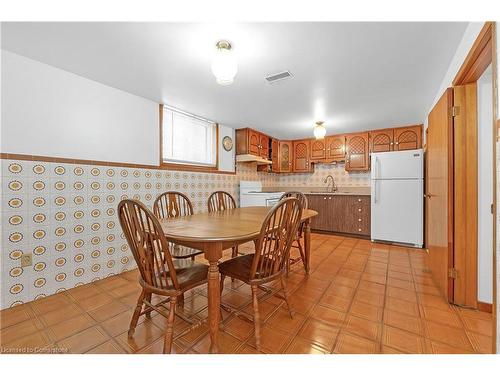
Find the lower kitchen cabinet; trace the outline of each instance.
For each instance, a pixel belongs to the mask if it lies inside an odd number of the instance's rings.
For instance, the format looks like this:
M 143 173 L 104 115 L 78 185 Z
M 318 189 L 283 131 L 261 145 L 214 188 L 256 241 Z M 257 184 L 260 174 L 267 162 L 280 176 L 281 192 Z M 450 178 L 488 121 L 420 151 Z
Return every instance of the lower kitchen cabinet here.
M 311 229 L 314 230 L 348 234 L 352 234 L 370 237 L 370 196 L 358 195 L 311 194 L 307 195 L 309 208 L 318 212 L 318 215 L 311 220 Z

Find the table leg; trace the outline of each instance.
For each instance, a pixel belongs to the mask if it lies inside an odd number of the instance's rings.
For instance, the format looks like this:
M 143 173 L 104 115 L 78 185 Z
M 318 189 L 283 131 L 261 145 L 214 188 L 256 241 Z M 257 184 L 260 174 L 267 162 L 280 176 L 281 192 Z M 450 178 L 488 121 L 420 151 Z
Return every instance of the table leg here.
M 305 221 L 304 230 L 304 242 L 305 262 L 305 269 L 307 274 L 309 274 L 310 268 L 311 243 L 310 235 L 311 233 L 310 223 L 310 219 L 309 219 Z
M 209 353 L 218 353 L 218 334 L 220 318 L 220 276 L 218 266 L 218 262 L 222 256 L 222 248 L 221 244 L 213 243 L 207 245 L 205 252 L 205 258 L 209 261 L 208 278 L 208 309 L 209 329 L 211 341 Z

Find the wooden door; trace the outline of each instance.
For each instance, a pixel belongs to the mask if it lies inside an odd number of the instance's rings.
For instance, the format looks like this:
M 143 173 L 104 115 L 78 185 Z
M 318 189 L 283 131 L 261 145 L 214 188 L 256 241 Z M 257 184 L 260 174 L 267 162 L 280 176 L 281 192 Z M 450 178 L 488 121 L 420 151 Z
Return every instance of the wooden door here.
M 315 161 L 324 160 L 326 155 L 325 139 L 313 139 L 312 141 L 311 139 L 310 154 L 310 159 L 311 161 Z
M 434 280 L 444 296 L 451 302 L 453 301 L 453 279 L 448 275 L 453 266 L 453 120 L 451 114 L 453 103 L 453 89 L 447 89 L 431 111 L 428 117 L 426 160 L 426 197 L 425 202 L 427 250 L 426 265 L 431 272 Z
M 279 143 L 280 143 L 277 139 L 273 138 L 271 141 L 271 150 L 272 170 L 274 172 L 278 172 L 280 171 L 279 152 Z
M 259 139 L 260 149 L 259 156 L 263 157 L 261 158 L 269 159 L 269 138 L 267 135 L 263 134 L 259 134 Z
M 336 136 L 329 136 L 325 138 L 326 148 L 326 153 L 325 157 L 327 161 L 331 162 L 332 161 L 341 161 L 345 160 L 345 135 L 338 135 Z
M 248 129 L 248 153 L 256 156 L 260 156 L 260 134 L 252 129 Z
M 370 152 L 384 152 L 393 151 L 394 141 L 394 129 L 384 129 L 380 130 L 370 131 Z
M 394 151 L 410 150 L 422 148 L 422 127 L 420 124 L 415 126 L 394 129 Z
M 293 141 L 293 172 L 310 172 L 309 152 L 310 154 L 310 140 L 300 140 L 298 141 Z
M 358 171 L 369 170 L 369 137 L 367 132 L 362 133 L 350 134 L 346 135 L 346 160 L 345 171 Z
M 456 277 L 453 283 L 453 303 L 460 305 L 477 308 L 477 257 L 478 235 L 478 139 L 477 116 L 477 86 L 475 82 L 465 85 L 453 87 L 453 95 L 454 115 L 453 119 L 454 161 L 453 165 L 454 171 L 454 241 L 453 266 Z
M 292 154 L 293 156 L 292 147 L 293 147 L 292 142 L 286 141 L 280 141 L 279 144 L 279 171 L 283 173 L 287 173 L 292 172 L 293 167 L 292 162 Z

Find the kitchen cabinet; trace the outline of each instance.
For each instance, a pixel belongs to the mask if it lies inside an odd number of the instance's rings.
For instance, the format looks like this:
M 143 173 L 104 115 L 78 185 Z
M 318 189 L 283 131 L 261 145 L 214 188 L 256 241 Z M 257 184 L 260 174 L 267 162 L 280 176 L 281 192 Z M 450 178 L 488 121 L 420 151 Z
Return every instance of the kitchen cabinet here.
M 307 194 L 308 202 L 308 207 L 318 212 L 318 215 L 311 220 L 311 229 L 321 231 L 357 235 L 366 237 L 370 237 L 370 196 L 352 195 L 316 194 Z
M 310 154 L 310 139 L 303 140 L 293 141 L 293 172 L 302 172 L 302 173 L 311 171 Z
M 293 171 L 293 143 L 290 141 L 279 141 L 279 172 L 288 173 Z
M 326 152 L 325 139 L 312 139 L 310 142 L 310 158 L 311 162 L 317 161 L 319 160 L 323 161 L 324 160 L 326 156 Z
M 394 139 L 394 133 L 393 129 L 381 129 L 383 130 L 370 131 L 370 152 L 384 152 L 393 151 Z
M 326 162 L 341 161 L 345 161 L 345 135 L 337 135 L 333 136 L 329 136 L 325 138 L 326 148 L 326 152 L 325 156 Z
M 279 145 L 280 143 L 278 139 L 272 138 L 271 141 L 271 162 L 272 160 L 271 171 L 274 172 L 280 172 L 280 165 L 279 158 L 280 150 Z
M 397 128 L 384 129 L 372 131 L 370 131 L 370 152 L 378 152 L 397 151 L 418 149 L 422 147 L 422 125 L 417 125 L 413 126 L 409 126 Z
M 369 137 L 368 132 L 359 133 L 351 134 L 346 135 L 346 158 L 345 171 L 365 171 L 369 170 L 370 165 L 369 158 Z
M 416 126 L 399 128 L 394 129 L 394 151 L 411 150 L 418 149 L 422 147 L 422 128 L 421 124 Z
M 236 155 L 249 154 L 267 159 L 269 159 L 269 143 L 270 137 L 264 134 L 249 128 L 245 128 L 241 129 L 236 129 Z

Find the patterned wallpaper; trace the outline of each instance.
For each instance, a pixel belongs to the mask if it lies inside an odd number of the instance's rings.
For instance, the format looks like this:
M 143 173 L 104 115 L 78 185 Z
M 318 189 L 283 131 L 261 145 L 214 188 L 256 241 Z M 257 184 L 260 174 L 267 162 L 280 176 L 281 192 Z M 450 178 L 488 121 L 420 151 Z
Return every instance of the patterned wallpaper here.
M 94 166 L 90 165 L 12 160 L 2 160 L 1 170 L 2 192 L 2 233 L 1 270 L 2 274 L 0 307 L 4 308 L 45 296 L 136 267 L 120 227 L 116 213 L 117 204 L 122 198 L 131 197 L 142 200 L 149 208 L 158 194 L 167 190 L 176 190 L 186 193 L 192 200 L 195 212 L 205 211 L 207 198 L 214 190 L 227 190 L 239 201 L 238 186 L 240 180 L 261 180 L 266 187 L 271 187 L 278 182 L 276 175 L 256 172 L 255 165 L 238 165 L 237 175 L 172 171 L 148 169 Z M 23 253 L 32 253 L 33 266 L 20 268 L 20 258 Z
M 283 174 L 279 176 L 279 186 L 288 187 L 318 187 L 325 186 L 323 180 L 330 174 L 332 175 L 337 186 L 348 187 L 365 187 L 370 186 L 370 172 L 345 172 L 345 164 L 316 164 L 314 168 L 314 173 L 302 174 Z

